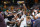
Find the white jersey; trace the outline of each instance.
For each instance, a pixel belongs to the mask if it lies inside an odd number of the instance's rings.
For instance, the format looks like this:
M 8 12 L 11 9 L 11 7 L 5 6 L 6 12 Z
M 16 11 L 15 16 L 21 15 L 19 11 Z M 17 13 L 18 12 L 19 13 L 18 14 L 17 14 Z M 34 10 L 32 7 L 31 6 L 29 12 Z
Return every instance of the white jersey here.
M 36 17 L 40 17 L 40 13 L 35 16 Z
M 21 23 L 20 27 L 22 27 L 26 26 L 26 15 L 24 15 L 20 18 L 24 18 L 24 19 Z

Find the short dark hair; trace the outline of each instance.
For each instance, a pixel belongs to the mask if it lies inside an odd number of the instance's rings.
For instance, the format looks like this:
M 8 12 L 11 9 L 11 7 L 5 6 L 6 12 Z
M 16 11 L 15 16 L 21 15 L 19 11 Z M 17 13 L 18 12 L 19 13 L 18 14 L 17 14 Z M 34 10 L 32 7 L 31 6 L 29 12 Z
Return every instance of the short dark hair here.
M 21 15 L 17 14 L 18 17 Z

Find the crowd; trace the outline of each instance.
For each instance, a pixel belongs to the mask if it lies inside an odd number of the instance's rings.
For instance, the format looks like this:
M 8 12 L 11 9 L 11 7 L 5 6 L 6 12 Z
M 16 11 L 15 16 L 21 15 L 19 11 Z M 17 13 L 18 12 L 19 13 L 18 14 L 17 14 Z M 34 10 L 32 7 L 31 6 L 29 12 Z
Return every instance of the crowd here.
M 0 9 L 0 13 L 4 18 L 5 23 L 7 27 L 40 27 L 40 11 L 39 7 L 31 9 L 26 8 L 25 4 L 22 5 L 24 6 L 10 6 L 4 5 L 4 7 L 1 3 Z

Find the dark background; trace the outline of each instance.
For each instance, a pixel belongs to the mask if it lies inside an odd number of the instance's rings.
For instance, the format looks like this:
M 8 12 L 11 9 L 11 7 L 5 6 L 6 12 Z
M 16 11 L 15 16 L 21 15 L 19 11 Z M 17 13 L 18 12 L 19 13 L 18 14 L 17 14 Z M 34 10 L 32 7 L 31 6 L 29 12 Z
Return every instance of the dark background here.
M 35 4 L 35 1 L 34 0 L 14 0 L 14 3 L 13 3 L 13 0 L 0 0 L 0 4 L 5 4 L 3 3 L 4 1 L 10 1 L 10 5 L 13 5 L 14 4 L 14 5 L 17 5 L 17 1 L 25 1 L 25 4 L 27 8 L 27 6 L 32 7 Z M 40 0 L 38 0 L 38 3 L 40 3 Z M 2 1 L 3 1 L 3 2 Z

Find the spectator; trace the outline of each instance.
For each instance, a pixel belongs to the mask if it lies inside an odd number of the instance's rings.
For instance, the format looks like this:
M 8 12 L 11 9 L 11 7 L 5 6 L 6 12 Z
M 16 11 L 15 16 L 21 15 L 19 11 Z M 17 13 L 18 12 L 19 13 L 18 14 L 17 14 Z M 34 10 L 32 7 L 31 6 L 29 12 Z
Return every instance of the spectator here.
M 3 12 L 5 12 L 7 8 L 6 5 L 4 5 L 3 10 Z

